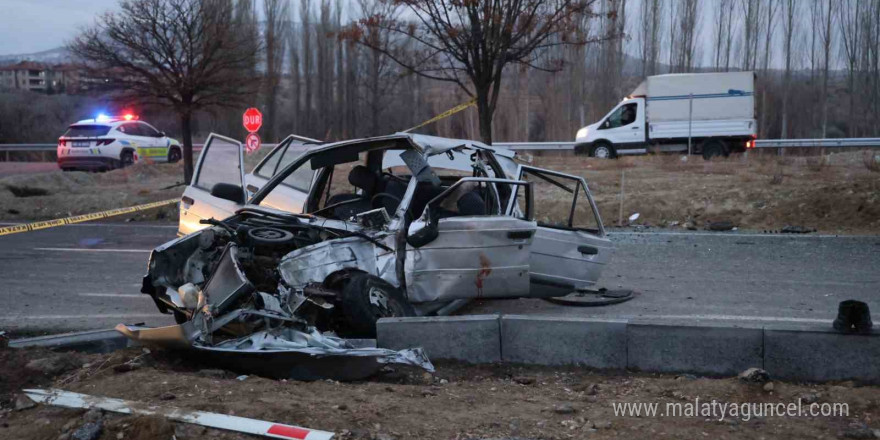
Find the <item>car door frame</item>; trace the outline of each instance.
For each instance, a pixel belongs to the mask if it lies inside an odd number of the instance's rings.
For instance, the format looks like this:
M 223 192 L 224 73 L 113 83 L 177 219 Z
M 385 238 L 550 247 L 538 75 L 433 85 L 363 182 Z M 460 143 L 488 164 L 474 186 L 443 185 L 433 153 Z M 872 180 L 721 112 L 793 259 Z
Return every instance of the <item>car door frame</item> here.
M 528 279 L 530 248 L 537 226 L 533 218 L 531 204 L 533 196 L 531 183 L 518 180 L 483 177 L 466 177 L 459 180 L 427 203 L 420 218 L 409 225 L 407 232 L 409 236 L 435 222 L 436 238 L 415 248 L 409 241 L 406 246 L 405 271 L 407 295 L 412 303 L 425 303 L 463 299 L 488 298 L 507 298 L 527 296 L 530 288 Z M 432 218 L 432 209 L 459 187 L 468 182 L 480 182 L 493 185 L 508 184 L 524 187 L 527 194 L 526 212 L 521 216 L 509 215 L 503 207 L 499 214 L 491 215 Z M 406 209 L 402 203 L 398 210 Z M 467 236 L 472 240 L 460 240 Z
M 565 295 L 573 291 L 588 289 L 598 281 L 598 276 L 589 279 L 576 272 L 568 274 L 578 266 L 574 261 L 579 257 L 586 263 L 598 265 L 595 267 L 587 266 L 587 276 L 592 275 L 594 269 L 600 275 L 604 266 L 610 263 L 614 248 L 607 236 L 597 205 L 584 178 L 579 176 L 529 165 L 518 164 L 516 174 L 517 180 L 522 180 L 524 172 L 531 171 L 552 176 L 576 180 L 579 186 L 572 196 L 572 208 L 569 215 L 569 224 L 567 229 L 538 225 L 532 245 L 532 255 L 530 262 L 531 297 L 544 297 Z M 582 187 L 597 223 L 597 233 L 573 228 L 574 212 L 580 186 Z M 507 212 L 512 215 L 517 208 L 512 200 Z M 538 219 L 538 204 L 534 202 L 534 216 Z M 538 271 L 551 271 L 557 269 L 567 271 L 562 273 L 542 272 Z M 572 249 L 557 249 L 569 245 Z
M 231 215 L 248 201 L 247 193 L 244 187 L 244 149 L 241 142 L 231 138 L 213 133 L 210 133 L 205 142 L 196 164 L 191 181 L 184 191 L 180 204 L 180 215 L 178 235 L 184 235 L 202 229 L 207 226 L 192 222 L 190 216 L 197 216 L 200 220 L 206 218 L 195 213 L 190 214 L 197 202 L 211 206 L 217 211 Z M 240 204 L 211 195 L 211 189 L 206 189 L 196 184 L 201 176 L 204 160 L 210 152 L 211 144 L 215 138 L 229 143 L 238 145 L 239 153 L 239 184 L 242 190 L 242 204 Z M 183 227 L 187 218 L 187 228 Z

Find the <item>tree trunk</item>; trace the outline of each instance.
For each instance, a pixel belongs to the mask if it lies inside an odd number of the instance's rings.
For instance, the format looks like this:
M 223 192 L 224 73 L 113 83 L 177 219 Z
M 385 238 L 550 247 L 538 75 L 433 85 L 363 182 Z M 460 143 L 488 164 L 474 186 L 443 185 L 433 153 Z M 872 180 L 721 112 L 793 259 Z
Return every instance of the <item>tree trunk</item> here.
M 477 103 L 479 126 L 481 141 L 488 145 L 492 145 L 492 111 L 489 100 L 489 90 L 490 85 L 481 86 L 477 85 Z
M 179 117 L 180 115 L 181 130 L 183 141 L 184 178 L 184 183 L 189 184 L 192 180 L 193 172 L 194 168 L 193 157 L 192 130 L 191 125 L 192 113 L 188 110 L 180 112 Z

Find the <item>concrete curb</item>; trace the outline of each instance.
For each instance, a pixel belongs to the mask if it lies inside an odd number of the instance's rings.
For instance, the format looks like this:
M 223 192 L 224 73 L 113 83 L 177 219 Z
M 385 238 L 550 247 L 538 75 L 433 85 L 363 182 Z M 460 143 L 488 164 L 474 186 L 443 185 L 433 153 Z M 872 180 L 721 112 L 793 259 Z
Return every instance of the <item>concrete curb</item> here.
M 110 329 L 43 336 L 37 337 L 16 339 L 9 342 L 9 347 L 14 348 L 37 347 L 44 347 L 57 350 L 74 351 L 93 353 L 106 353 L 130 346 L 130 340 L 116 330 Z
M 766 325 L 764 329 L 765 361 L 765 369 L 781 378 L 793 380 L 822 381 L 855 379 L 862 381 L 880 383 L 880 333 L 876 332 L 869 335 L 846 335 L 835 332 L 829 327 L 814 325 L 779 325 Z
M 506 362 L 541 365 L 579 365 L 599 369 L 634 370 L 663 373 L 693 373 L 712 376 L 733 376 L 750 367 L 765 368 L 773 378 L 806 381 L 856 380 L 880 384 L 880 331 L 869 335 L 845 335 L 834 332 L 828 325 L 791 323 L 739 324 L 713 321 L 613 320 L 561 317 L 510 315 L 483 315 L 475 316 L 401 318 L 381 319 L 377 327 L 379 347 L 395 349 L 421 346 L 431 359 L 453 359 L 476 363 Z
M 763 331 L 761 327 L 695 322 L 684 323 L 670 322 L 630 321 L 627 326 L 627 337 L 628 365 L 630 369 L 653 372 L 672 373 L 686 372 L 708 375 L 735 375 L 751 367 L 763 368 Z
M 470 315 L 464 316 L 430 317 L 384 318 L 377 323 L 377 347 L 399 350 L 414 347 L 423 347 L 431 360 L 446 359 L 457 360 L 473 363 L 492 363 L 501 361 L 500 325 L 500 315 Z
M 501 319 L 501 343 L 502 361 L 529 364 L 554 365 L 582 365 L 588 367 L 602 369 L 624 369 L 627 365 L 627 324 L 625 320 L 606 320 L 579 318 L 552 318 L 517 315 L 504 315 Z

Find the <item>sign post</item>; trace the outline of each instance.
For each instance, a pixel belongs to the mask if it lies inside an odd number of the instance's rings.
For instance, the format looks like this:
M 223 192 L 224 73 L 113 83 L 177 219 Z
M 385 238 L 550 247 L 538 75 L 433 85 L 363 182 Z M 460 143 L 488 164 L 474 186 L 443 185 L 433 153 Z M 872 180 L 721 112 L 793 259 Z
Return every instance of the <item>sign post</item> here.
M 256 108 L 251 107 L 246 110 L 243 115 L 243 125 L 249 133 L 246 139 L 246 150 L 249 154 L 259 150 L 261 143 L 261 139 L 256 133 L 262 125 L 263 118 L 261 112 Z

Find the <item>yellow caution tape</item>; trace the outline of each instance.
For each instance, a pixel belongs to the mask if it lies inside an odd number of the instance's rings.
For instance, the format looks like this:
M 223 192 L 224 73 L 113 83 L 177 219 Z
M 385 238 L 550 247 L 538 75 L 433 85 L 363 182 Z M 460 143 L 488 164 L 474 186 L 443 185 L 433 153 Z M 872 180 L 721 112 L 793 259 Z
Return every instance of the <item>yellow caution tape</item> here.
M 3 227 L 0 227 L 0 236 L 43 229 L 88 221 L 141 211 L 177 203 L 179 199 L 171 199 L 162 201 L 104 211 L 62 218 Z
M 476 99 L 474 98 L 467 102 L 456 106 L 426 121 L 420 124 L 403 131 L 405 133 L 406 133 L 429 124 L 448 117 L 454 114 L 464 110 L 471 106 L 475 105 Z

